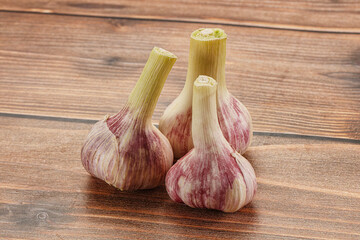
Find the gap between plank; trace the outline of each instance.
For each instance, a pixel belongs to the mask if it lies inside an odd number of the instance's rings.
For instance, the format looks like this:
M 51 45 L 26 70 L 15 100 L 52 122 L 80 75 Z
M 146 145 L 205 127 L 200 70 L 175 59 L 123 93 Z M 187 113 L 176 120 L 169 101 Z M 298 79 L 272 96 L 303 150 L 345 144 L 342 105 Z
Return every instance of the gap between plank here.
M 48 116 L 38 115 L 24 114 L 8 113 L 0 112 L 0 117 L 7 117 L 27 119 L 32 119 L 52 121 L 65 122 L 81 123 L 90 124 L 94 124 L 100 120 L 102 119 L 97 120 L 91 119 L 70 118 L 62 117 Z M 264 132 L 255 132 L 254 130 L 253 134 L 256 136 L 267 136 L 282 137 L 295 138 L 304 139 L 321 140 L 325 140 L 338 142 L 349 143 L 360 144 L 360 140 L 352 139 L 341 138 L 321 136 L 309 135 L 303 135 L 291 133 L 286 133 Z M 155 126 L 158 127 L 158 123 L 154 123 Z
M 0 10 L 0 12 L 27 14 L 55 15 L 61 16 L 82 17 L 96 18 L 115 19 L 121 19 L 143 21 L 173 22 L 178 23 L 194 23 L 211 24 L 225 26 L 245 27 L 250 28 L 256 28 L 278 30 L 294 31 L 307 32 L 322 33 L 345 34 L 360 34 L 360 29 L 354 28 L 328 28 L 305 26 L 301 26 L 280 24 L 276 24 L 256 22 L 250 22 L 252 21 L 238 23 L 234 22 L 224 23 L 226 22 L 220 22 L 205 20 L 197 19 L 199 20 L 189 19 L 179 19 L 161 18 L 145 17 L 147 16 L 139 17 L 126 17 L 110 16 L 92 15 L 68 13 L 60 13 L 52 12 L 49 10 L 43 9 L 41 12 L 39 8 L 38 11 L 31 11 L 9 10 Z

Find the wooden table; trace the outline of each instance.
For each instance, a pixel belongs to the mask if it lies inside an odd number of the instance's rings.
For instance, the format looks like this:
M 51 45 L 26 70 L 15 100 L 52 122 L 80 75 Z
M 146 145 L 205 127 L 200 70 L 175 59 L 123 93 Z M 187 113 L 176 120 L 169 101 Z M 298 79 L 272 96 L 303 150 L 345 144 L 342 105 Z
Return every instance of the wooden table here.
M 356 1 L 305 1 L 221 1 L 209 0 L 205 2 L 185 0 L 168 3 L 164 0 L 152 1 L 90 0 L 0 0 L 0 239 L 179 239 L 190 238 L 221 239 L 360 239 L 360 3 Z M 252 145 L 245 155 L 254 166 L 259 186 L 254 201 L 237 213 L 227 214 L 215 211 L 195 209 L 170 201 L 163 185 L 150 191 L 122 192 L 92 177 L 83 169 L 80 159 L 80 148 L 92 124 L 108 113 L 115 113 L 126 100 L 138 77 L 153 46 L 162 47 L 176 54 L 178 59 L 165 85 L 153 118 L 156 123 L 166 107 L 182 89 L 186 75 L 190 33 L 198 27 L 222 27 L 228 34 L 226 73 L 229 90 L 244 103 L 252 114 L 255 134 Z

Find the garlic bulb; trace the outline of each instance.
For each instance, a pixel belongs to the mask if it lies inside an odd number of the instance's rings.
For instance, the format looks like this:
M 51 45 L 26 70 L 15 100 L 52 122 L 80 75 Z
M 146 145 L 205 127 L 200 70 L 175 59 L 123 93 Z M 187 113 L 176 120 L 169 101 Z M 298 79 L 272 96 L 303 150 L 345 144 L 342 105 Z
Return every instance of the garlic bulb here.
M 168 140 L 158 129 L 153 126 L 151 120 L 157 101 L 166 79 L 171 69 L 177 58 L 171 53 L 163 49 L 155 47 L 152 51 L 140 77 L 135 87 L 129 97 L 127 104 L 116 114 L 111 117 L 107 116 L 93 126 L 83 146 L 81 153 L 81 157 L 84 168 L 92 175 L 122 190 L 130 190 L 154 188 L 163 182 L 166 173 L 173 163 L 173 154 L 171 146 Z
M 191 34 L 189 58 L 187 77 L 184 88 L 178 97 L 168 106 L 160 120 L 159 125 L 159 129 L 169 140 L 173 148 L 175 158 L 180 158 L 193 148 L 193 144 L 191 136 L 192 88 L 194 82 L 199 75 L 206 75 L 212 77 L 218 81 L 217 100 L 217 110 L 220 127 L 225 137 L 232 147 L 242 155 L 250 144 L 252 136 L 252 122 L 250 114 L 244 105 L 227 91 L 225 77 L 225 66 L 226 44 L 227 36 L 223 30 L 206 28 L 197 30 Z
M 194 144 L 194 148 L 186 155 L 175 163 L 167 173 L 165 182 L 167 191 L 172 200 L 178 202 L 182 202 L 191 207 L 215 209 L 227 212 L 235 212 L 252 200 L 257 188 L 256 178 L 254 170 L 249 162 L 232 148 L 223 135 L 219 125 L 216 106 L 216 88 L 217 84 L 215 80 L 206 76 L 199 76 L 194 83 L 193 91 L 192 118 L 192 136 Z

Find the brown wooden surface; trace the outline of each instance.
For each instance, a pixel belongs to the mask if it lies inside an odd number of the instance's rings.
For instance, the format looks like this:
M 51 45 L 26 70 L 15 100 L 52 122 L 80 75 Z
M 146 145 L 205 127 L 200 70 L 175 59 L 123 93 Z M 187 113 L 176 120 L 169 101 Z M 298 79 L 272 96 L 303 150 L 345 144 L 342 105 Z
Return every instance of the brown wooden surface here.
M 60 0 L 0 1 L 0 239 L 275 239 L 360 239 L 360 233 L 360 89 L 360 4 L 356 1 L 205 1 L 174 1 L 169 5 L 164 1 Z M 253 165 L 257 175 L 259 188 L 253 202 L 238 212 L 233 214 L 191 208 L 171 201 L 163 185 L 151 191 L 121 192 L 90 176 L 81 166 L 80 151 L 82 143 L 93 123 L 108 113 L 115 113 L 125 101 L 136 81 L 153 46 L 163 47 L 177 55 L 178 59 L 165 85 L 153 118 L 156 123 L 165 108 L 176 96 L 182 88 L 186 74 L 190 33 L 198 27 L 222 27 L 229 35 L 226 69 L 228 87 L 249 109 L 253 118 L 255 133 L 252 145 L 245 155 Z
M 158 120 L 167 105 L 180 93 L 185 81 L 189 44 L 189 33 L 201 26 L 214 26 L 205 24 L 200 24 L 111 19 L 15 13 L 2 13 L 0 17 L 0 29 L 2 41 L 0 41 L 0 77 L 0 111 L 4 112 L 88 119 L 100 119 L 108 113 L 113 114 L 125 103 L 129 93 L 140 75 L 149 53 L 154 45 L 169 49 L 179 57 L 166 83 L 154 115 L 154 121 Z M 225 30 L 229 36 L 227 60 L 227 83 L 230 91 L 247 106 L 253 118 L 255 131 L 268 132 L 283 132 L 355 139 L 360 139 L 360 90 L 359 86 L 360 70 L 360 34 L 331 34 L 226 26 Z
M 60 239 L 86 239 L 90 237 L 96 239 L 116 237 L 123 238 L 162 238 L 167 239 L 192 237 L 229 239 L 238 238 L 245 239 L 320 238 L 354 239 L 360 237 L 359 229 L 360 221 L 360 191 L 358 170 L 360 166 L 360 145 L 329 140 L 306 139 L 299 137 L 288 138 L 283 136 L 271 136 L 255 135 L 253 145 L 245 155 L 253 165 L 258 177 L 259 189 L 253 203 L 233 215 L 212 211 L 192 209 L 186 206 L 172 202 L 167 195 L 163 186 L 156 189 L 131 193 L 121 192 L 90 176 L 84 171 L 79 158 L 79 151 L 84 138 L 92 124 L 59 119 L 19 118 L 5 115 L 0 117 L 1 160 L 0 169 L 1 174 L 0 237 L 40 239 L 56 236 Z
M 104 0 L 39 0 L 35 1 L 23 0 L 0 0 L 0 10 L 35 12 L 80 15 L 102 16 L 115 17 L 167 20 L 189 22 L 195 22 L 216 23 L 247 26 L 305 30 L 318 31 L 349 32 L 355 32 L 360 33 L 360 2 L 356 0 L 324 0 L 312 1 L 308 0 L 290 1 L 269 0 L 265 1 L 261 0 L 245 0 L 240 1 L 228 0 L 223 1 L 209 0 L 205 1 L 183 0 L 176 0 L 168 1 L 164 0 L 148 1 Z

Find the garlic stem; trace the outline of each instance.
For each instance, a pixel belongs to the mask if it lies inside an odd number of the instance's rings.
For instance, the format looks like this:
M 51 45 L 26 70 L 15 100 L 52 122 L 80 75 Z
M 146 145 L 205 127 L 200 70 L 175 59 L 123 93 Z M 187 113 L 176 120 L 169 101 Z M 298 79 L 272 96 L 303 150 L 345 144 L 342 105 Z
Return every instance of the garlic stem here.
M 131 93 L 128 100 L 128 104 L 130 111 L 133 111 L 135 117 L 145 120 L 150 120 L 156 106 L 156 104 L 167 77 L 177 58 L 175 55 L 161 48 L 154 47 L 151 53 L 139 79 Z
M 204 75 L 200 75 L 194 83 L 193 88 L 193 105 L 192 115 L 193 113 L 192 122 L 192 136 L 195 149 L 207 148 L 210 146 L 220 146 L 219 142 L 227 142 L 223 135 L 220 128 L 217 116 L 217 107 L 216 96 L 217 82 L 212 78 Z
M 167 173 L 165 183 L 167 191 L 171 199 L 177 202 L 184 203 L 191 207 L 215 209 L 227 212 L 234 212 L 250 202 L 253 198 L 257 188 L 256 178 L 254 170 L 249 162 L 231 147 L 223 135 L 217 117 L 217 106 L 216 95 L 217 83 L 212 77 L 201 75 L 194 81 L 193 92 L 192 115 L 192 134 L 194 146 L 189 152 L 175 163 Z
M 199 75 L 206 75 L 211 77 L 215 79 L 218 83 L 218 92 L 226 91 L 225 74 L 226 41 L 227 37 L 226 33 L 222 29 L 212 28 L 202 28 L 195 31 L 191 34 L 190 47 L 188 69 L 186 81 L 184 91 L 192 92 L 193 84 L 196 79 Z

